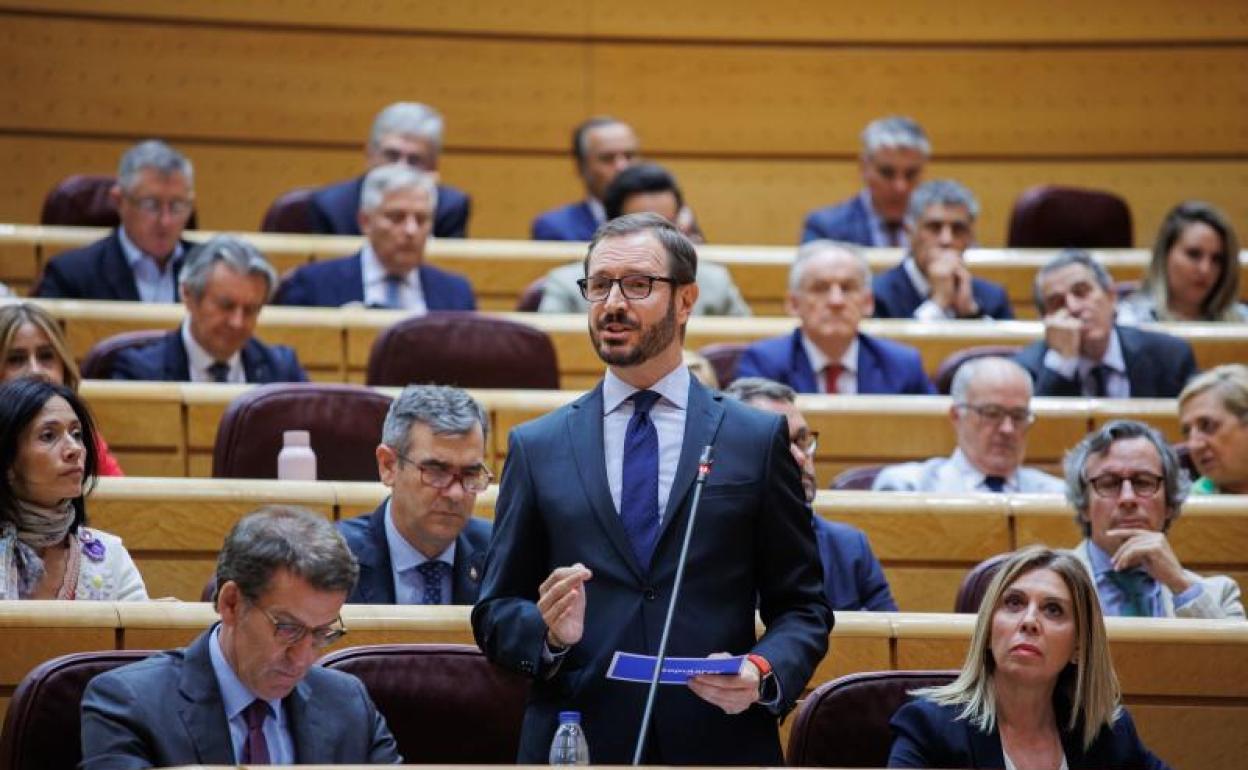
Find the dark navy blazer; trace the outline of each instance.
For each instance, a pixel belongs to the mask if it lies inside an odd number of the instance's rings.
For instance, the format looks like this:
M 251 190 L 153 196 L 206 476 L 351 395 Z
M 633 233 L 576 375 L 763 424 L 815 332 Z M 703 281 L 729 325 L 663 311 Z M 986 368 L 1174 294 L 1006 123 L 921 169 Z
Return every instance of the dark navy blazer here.
M 364 175 L 320 188 L 313 193 L 310 219 L 316 233 L 348 235 L 360 235 L 358 213 Z M 455 188 L 439 184 L 437 188 L 437 200 L 433 233 L 436 237 L 463 238 L 467 236 L 467 226 L 470 213 L 470 196 Z
M 857 337 L 859 345 L 858 358 L 858 394 L 932 394 L 936 391 L 923 370 L 920 355 L 916 349 L 891 341 L 859 333 Z M 816 375 L 801 343 L 801 329 L 796 329 L 791 335 L 754 342 L 743 353 L 737 365 L 737 377 L 758 376 L 786 384 L 799 393 L 819 393 Z
M 875 304 L 874 316 L 878 318 L 912 318 L 915 311 L 927 298 L 919 296 L 902 263 L 875 277 L 872 282 Z M 1008 294 L 1002 286 L 976 277 L 972 277 L 972 295 L 980 310 L 981 316 L 999 319 L 1010 319 L 1014 317 Z
M 392 563 L 385 531 L 384 521 L 386 505 L 385 501 L 371 513 L 339 521 L 337 527 L 358 561 L 360 569 L 359 578 L 346 602 L 365 604 L 396 604 Z M 491 522 L 471 517 L 457 538 L 451 583 L 452 591 L 451 604 L 472 605 L 476 602 L 487 549 L 492 529 Z
M 845 524 L 830 522 L 815 514 L 814 521 L 817 546 L 823 567 L 825 593 L 833 610 L 898 611 L 897 607 L 879 562 L 871 550 L 868 540 L 862 531 Z
M 364 302 L 363 273 L 361 256 L 359 252 L 350 256 L 303 265 L 290 274 L 279 286 L 272 304 L 283 305 L 337 307 L 354 302 Z M 465 277 L 423 264 L 419 269 L 420 285 L 428 310 L 476 310 L 476 304 L 472 286 Z
M 1166 334 L 1129 327 L 1114 326 L 1119 338 L 1132 398 L 1176 398 L 1197 369 L 1192 348 L 1187 341 Z M 1030 372 L 1034 382 L 1036 396 L 1082 396 L 1081 384 L 1075 379 L 1065 379 L 1043 365 L 1047 347 L 1044 340 L 1038 340 L 1020 351 L 1015 360 Z
M 860 195 L 856 195 L 847 201 L 815 210 L 808 215 L 805 221 L 801 238 L 802 243 L 819 239 L 828 239 L 857 244 L 866 247 L 874 246 L 869 213 Z
M 133 272 L 125 256 L 117 230 L 114 230 L 109 236 L 79 249 L 67 251 L 54 257 L 45 267 L 40 281 L 34 292 L 35 297 L 98 300 L 141 301 Z M 176 288 L 178 279 L 178 265 L 174 266 L 173 281 Z M 184 253 L 194 245 L 181 240 Z
M 586 201 L 581 201 L 542 213 L 532 221 L 531 236 L 534 240 L 569 241 L 589 241 L 599 225 Z
M 946 768 L 1004 768 L 1004 758 L 999 731 L 985 733 L 966 720 L 957 719 L 962 706 L 945 706 L 921 697 L 904 704 L 889 721 L 895 736 L 887 767 Z M 1131 717 L 1124 708 L 1112 727 L 1103 727 L 1089 748 L 1083 749 L 1081 725 L 1074 732 L 1064 729 L 1069 713 L 1069 707 L 1062 707 L 1054 697 L 1062 746 L 1070 769 L 1095 768 L 1102 770 L 1168 770 L 1167 764 L 1149 751 L 1138 737 Z
M 112 379 L 179 382 L 191 381 L 188 355 L 182 340 L 180 329 L 175 329 L 150 345 L 120 351 L 113 362 Z M 247 341 L 240 354 L 247 382 L 258 384 L 284 382 L 306 382 L 308 378 L 299 363 L 294 349 L 280 345 L 265 345 L 253 337 Z

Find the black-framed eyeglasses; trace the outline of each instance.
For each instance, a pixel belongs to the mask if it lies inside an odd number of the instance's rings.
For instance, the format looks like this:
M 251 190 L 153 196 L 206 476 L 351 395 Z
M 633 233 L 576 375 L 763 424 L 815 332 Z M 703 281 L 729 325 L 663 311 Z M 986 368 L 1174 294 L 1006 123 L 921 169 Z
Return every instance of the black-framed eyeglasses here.
M 1134 493 L 1140 497 L 1151 497 L 1158 493 L 1164 483 L 1164 477 L 1159 475 L 1147 472 L 1138 472 L 1125 477 L 1112 473 L 1104 473 L 1092 478 L 1085 478 L 1085 482 L 1090 485 L 1097 495 L 1108 498 L 1120 497 L 1124 483 L 1129 482 Z
M 439 463 L 431 461 L 417 462 L 403 455 L 398 455 L 400 461 L 415 465 L 419 470 L 422 483 L 440 490 L 449 488 L 454 481 L 458 480 L 465 491 L 473 494 L 485 491 L 495 478 L 492 473 L 485 465 L 480 465 L 456 470 Z
M 279 619 L 273 616 L 269 611 L 262 608 L 256 607 L 273 626 L 275 638 L 283 645 L 290 646 L 298 643 L 306 636 L 311 636 L 313 645 L 319 650 L 334 644 L 348 632 L 340 616 L 332 623 L 324 626 L 309 627 L 301 623 Z
M 190 214 L 194 206 L 194 201 L 190 199 L 175 199 L 166 201 L 155 197 L 135 197 L 127 195 L 127 199 L 142 213 L 149 216 L 159 216 L 162 211 L 168 211 L 172 217 L 182 217 Z
M 630 300 L 642 300 L 650 297 L 655 281 L 676 285 L 676 280 L 668 277 L 637 274 L 639 275 L 628 275 L 618 278 L 611 278 L 603 276 L 595 276 L 579 279 L 577 283 L 584 298 L 590 302 L 599 302 L 607 299 L 614 284 L 618 284 L 623 296 Z
M 956 407 L 972 411 L 981 419 L 996 426 L 1002 423 L 1007 416 L 1017 426 L 1028 427 L 1036 421 L 1036 414 L 1027 408 L 1008 409 L 999 405 L 991 404 L 983 404 L 977 405 L 966 403 L 959 403 Z
M 798 447 L 803 453 L 810 457 L 814 456 L 818 446 L 819 435 L 819 431 L 810 431 L 799 435 L 791 439 L 791 443 Z

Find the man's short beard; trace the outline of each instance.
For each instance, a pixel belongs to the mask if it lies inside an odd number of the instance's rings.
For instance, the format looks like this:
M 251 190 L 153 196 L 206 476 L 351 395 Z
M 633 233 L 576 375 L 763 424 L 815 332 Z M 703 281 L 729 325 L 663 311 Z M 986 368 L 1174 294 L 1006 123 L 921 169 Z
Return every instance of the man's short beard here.
M 654 358 L 669 347 L 677 332 L 674 292 L 670 297 L 666 314 L 658 323 L 643 331 L 639 342 L 631 348 L 613 346 L 605 348 L 601 343 L 598 331 L 592 321 L 590 324 L 590 335 L 595 351 L 603 362 L 612 366 L 629 367 L 639 365 Z M 621 313 L 603 316 L 598 323 L 605 324 L 613 321 L 626 322 Z

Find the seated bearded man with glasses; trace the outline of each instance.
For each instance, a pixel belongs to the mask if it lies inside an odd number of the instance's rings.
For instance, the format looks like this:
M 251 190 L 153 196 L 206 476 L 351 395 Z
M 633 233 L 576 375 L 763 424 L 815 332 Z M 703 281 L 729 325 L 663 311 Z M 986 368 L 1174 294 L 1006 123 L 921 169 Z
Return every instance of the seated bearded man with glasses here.
M 957 447 L 951 457 L 888 466 L 875 479 L 873 489 L 878 491 L 1055 493 L 1063 490 L 1061 480 L 1035 469 L 1023 467 L 1027 432 L 1036 418 L 1030 407 L 1032 384 L 1026 370 L 1011 360 L 997 357 L 985 357 L 970 361 L 959 368 L 951 386 L 952 403 L 949 414 L 957 437 Z
M 489 425 L 484 411 L 474 399 L 459 388 L 425 385 L 406 387 L 390 406 L 376 454 L 380 479 L 393 492 L 373 513 L 342 521 L 337 526 L 360 564 L 360 578 L 347 602 L 369 604 L 475 604 L 492 527 L 488 521 L 471 517 L 477 494 L 486 490 L 494 477 L 483 461 Z
M 1155 617 L 1218 618 L 1245 619 L 1239 587 L 1231 577 L 1220 575 L 1203 577 L 1184 568 L 1168 542 L 1167 531 L 1178 516 L 1189 489 L 1189 481 L 1174 452 L 1158 431 L 1138 421 L 1116 420 L 1087 435 L 1065 460 L 1066 494 L 1085 537 L 1073 552 L 1092 574 L 1105 615 Z
M 313 665 L 323 650 L 346 634 L 339 612 L 359 572 L 354 558 L 329 520 L 301 508 L 271 506 L 244 517 L 226 537 L 217 562 L 215 604 L 222 620 L 188 645 L 97 676 L 86 689 L 82 704 L 82 768 L 93 770 L 200 765 L 271 764 L 400 764 L 393 737 L 361 682 L 351 675 Z

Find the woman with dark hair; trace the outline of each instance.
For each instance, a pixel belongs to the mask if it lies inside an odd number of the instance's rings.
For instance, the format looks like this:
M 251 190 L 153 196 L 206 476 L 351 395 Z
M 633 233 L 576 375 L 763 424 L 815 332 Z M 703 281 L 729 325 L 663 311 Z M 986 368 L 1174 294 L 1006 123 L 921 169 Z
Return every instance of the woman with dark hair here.
M 1154 244 L 1150 263 L 1142 288 L 1119 303 L 1118 323 L 1129 324 L 1154 321 L 1223 322 L 1248 322 L 1248 307 L 1239 302 L 1240 245 L 1235 232 L 1226 216 L 1212 205 L 1199 201 L 1185 201 L 1174 207 L 1164 219 Z
M 70 388 L 41 379 L 22 378 L 0 385 L 0 599 L 56 599 L 147 600 L 143 579 L 118 537 L 85 526 L 84 494 L 94 487 L 98 457 L 94 425 L 86 406 Z
M 1079 768 L 1150 770 L 1168 767 L 1141 743 L 1129 714 L 1121 707 L 1119 686 L 1112 664 L 1098 597 L 1086 568 L 1071 553 L 1034 545 L 1014 553 L 999 569 L 981 603 L 968 653 L 959 676 L 951 684 L 914 691 L 917 698 L 898 709 L 891 722 L 895 736 L 888 767 L 985 768 L 1060 770 Z
M 81 376 L 59 327 L 54 318 L 43 308 L 32 303 L 23 302 L 0 306 L 0 383 L 23 377 L 39 377 L 77 392 L 81 381 Z M 124 476 L 118 461 L 111 455 L 103 438 L 96 434 L 100 476 Z

